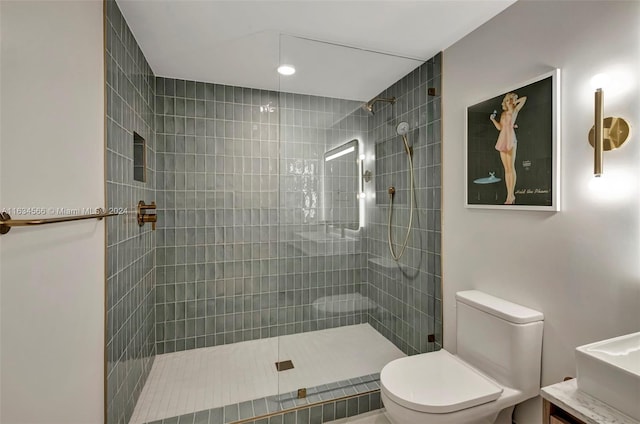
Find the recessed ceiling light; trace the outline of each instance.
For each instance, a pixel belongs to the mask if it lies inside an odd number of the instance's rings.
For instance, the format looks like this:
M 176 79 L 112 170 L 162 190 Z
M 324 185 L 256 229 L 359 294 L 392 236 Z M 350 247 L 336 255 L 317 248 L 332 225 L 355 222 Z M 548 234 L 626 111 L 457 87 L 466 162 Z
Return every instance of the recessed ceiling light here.
M 282 65 L 278 67 L 277 71 L 282 75 L 288 76 L 294 74 L 296 70 L 295 69 L 292 65 Z

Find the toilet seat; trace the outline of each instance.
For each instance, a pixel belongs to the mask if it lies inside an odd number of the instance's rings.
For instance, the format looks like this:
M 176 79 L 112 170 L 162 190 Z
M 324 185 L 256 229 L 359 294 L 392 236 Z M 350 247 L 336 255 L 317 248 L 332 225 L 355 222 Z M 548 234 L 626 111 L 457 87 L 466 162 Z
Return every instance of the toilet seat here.
M 380 378 L 382 389 L 389 398 L 403 407 L 422 412 L 438 414 L 449 413 L 491 402 L 499 398 L 503 391 L 502 387 L 484 376 L 455 356 L 444 350 L 397 359 L 386 365 L 381 372 Z

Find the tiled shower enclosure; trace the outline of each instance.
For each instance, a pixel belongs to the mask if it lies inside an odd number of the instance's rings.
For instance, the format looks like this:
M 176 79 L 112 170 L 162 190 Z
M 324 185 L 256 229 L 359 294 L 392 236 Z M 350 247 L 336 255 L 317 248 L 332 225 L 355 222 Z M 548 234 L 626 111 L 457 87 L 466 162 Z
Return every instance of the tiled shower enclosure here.
M 156 356 L 360 324 L 371 326 L 407 355 L 441 348 L 440 235 L 440 54 L 379 93 L 385 97 L 396 96 L 396 104 L 377 104 L 373 117 L 361 108 L 363 101 L 289 93 L 282 84 L 280 92 L 155 76 L 114 0 L 107 0 L 106 6 L 107 205 L 129 209 L 129 215 L 107 221 L 107 423 L 129 423 Z M 295 404 L 296 412 L 277 411 L 286 422 L 321 422 L 381 407 L 374 381 L 353 380 L 353 388 L 331 387 L 334 392 L 352 396 L 343 400 L 318 395 L 318 403 Z M 387 184 L 395 185 L 399 191 L 394 208 L 393 238 L 402 240 L 409 212 L 407 157 L 394 127 L 401 121 L 409 122 L 415 172 L 415 218 L 406 254 L 398 263 L 392 261 L 387 250 Z M 158 229 L 137 225 L 133 209 L 140 200 L 157 203 Z M 134 180 L 134 140 L 145 139 L 146 182 Z M 357 139 L 357 153 L 329 160 L 328 156 Z M 192 418 L 214 416 L 212 411 L 193 411 Z M 371 171 L 372 181 L 360 181 L 360 172 Z M 277 360 L 287 359 L 286 349 L 280 348 Z M 427 95 L 427 88 L 435 88 L 434 96 Z M 166 422 L 181 421 L 176 417 L 167 417 Z M 359 229 L 362 210 L 365 225 Z
M 339 141 L 367 135 L 367 119 L 355 102 L 164 78 L 156 78 L 157 188 L 160 227 L 157 233 L 156 344 L 160 353 L 238 342 L 367 321 L 360 313 L 338 319 L 311 315 L 311 303 L 322 296 L 361 292 L 362 253 L 358 242 L 339 253 L 310 254 L 299 234 L 325 231 L 320 202 L 323 195 L 321 184 L 324 152 Z M 342 129 L 336 128 L 344 116 L 355 109 Z

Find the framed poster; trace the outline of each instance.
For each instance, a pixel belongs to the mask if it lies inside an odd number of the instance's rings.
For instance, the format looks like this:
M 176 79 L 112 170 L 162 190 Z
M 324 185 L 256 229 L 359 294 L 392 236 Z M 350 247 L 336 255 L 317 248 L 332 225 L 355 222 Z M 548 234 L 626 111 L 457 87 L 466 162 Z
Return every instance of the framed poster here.
M 492 97 L 469 106 L 466 115 L 466 147 L 465 151 L 466 189 L 465 205 L 470 208 L 559 211 L 559 156 L 560 70 L 556 69 L 538 77 L 497 93 Z

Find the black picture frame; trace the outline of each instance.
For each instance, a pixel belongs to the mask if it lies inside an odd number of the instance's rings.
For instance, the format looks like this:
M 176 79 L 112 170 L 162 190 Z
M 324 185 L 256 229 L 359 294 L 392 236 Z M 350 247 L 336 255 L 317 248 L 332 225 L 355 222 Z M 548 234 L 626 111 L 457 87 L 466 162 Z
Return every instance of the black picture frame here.
M 492 97 L 473 104 L 466 109 L 465 190 L 465 207 L 472 208 L 556 211 L 560 210 L 559 199 L 559 159 L 560 70 L 556 69 L 538 77 L 504 90 Z

